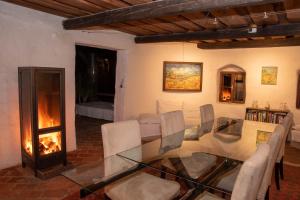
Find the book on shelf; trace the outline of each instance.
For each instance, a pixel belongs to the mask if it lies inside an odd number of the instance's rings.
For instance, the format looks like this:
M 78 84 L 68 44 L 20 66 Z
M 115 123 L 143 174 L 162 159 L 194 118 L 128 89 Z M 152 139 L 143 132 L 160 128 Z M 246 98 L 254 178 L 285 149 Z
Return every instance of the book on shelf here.
M 272 123 L 281 123 L 283 119 L 287 114 L 290 111 L 285 111 L 266 109 L 248 108 L 246 108 L 246 112 L 245 119 L 248 120 L 263 122 Z

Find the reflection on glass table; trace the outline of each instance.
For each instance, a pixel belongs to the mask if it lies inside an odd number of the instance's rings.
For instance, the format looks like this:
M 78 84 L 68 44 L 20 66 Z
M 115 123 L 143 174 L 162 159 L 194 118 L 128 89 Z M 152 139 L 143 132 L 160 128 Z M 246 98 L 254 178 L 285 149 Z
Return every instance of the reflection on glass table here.
M 103 160 L 103 159 L 79 166 L 73 169 L 63 172 L 62 175 L 79 185 L 82 189 L 80 190 L 80 194 L 82 197 L 88 194 L 93 192 L 97 189 L 101 188 L 108 184 L 113 182 L 116 180 L 126 176 L 137 171 L 142 168 L 140 165 L 127 159 L 122 158 L 116 155 L 107 158 Z
M 257 122 L 238 119 L 223 118 L 219 118 L 208 124 L 205 128 L 197 126 L 185 130 L 153 141 L 123 152 L 117 154 L 122 157 L 157 170 L 164 176 L 166 174 L 172 174 L 193 182 L 200 184 L 204 186 L 208 186 L 219 176 L 237 167 L 241 163 L 250 157 L 256 151 L 257 145 L 257 130 L 271 132 L 275 129 L 276 125 L 267 123 Z M 134 154 L 141 153 L 140 158 Z

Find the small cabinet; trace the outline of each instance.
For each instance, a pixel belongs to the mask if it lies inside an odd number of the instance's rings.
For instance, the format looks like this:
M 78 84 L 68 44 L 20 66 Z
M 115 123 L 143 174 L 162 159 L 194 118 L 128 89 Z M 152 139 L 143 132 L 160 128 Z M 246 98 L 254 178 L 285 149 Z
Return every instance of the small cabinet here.
M 245 83 L 246 73 L 244 72 L 236 72 L 222 71 L 224 72 L 220 72 L 220 85 L 219 92 L 220 90 L 219 96 L 219 100 L 220 102 L 237 103 L 244 103 L 245 101 L 246 94 L 245 89 Z

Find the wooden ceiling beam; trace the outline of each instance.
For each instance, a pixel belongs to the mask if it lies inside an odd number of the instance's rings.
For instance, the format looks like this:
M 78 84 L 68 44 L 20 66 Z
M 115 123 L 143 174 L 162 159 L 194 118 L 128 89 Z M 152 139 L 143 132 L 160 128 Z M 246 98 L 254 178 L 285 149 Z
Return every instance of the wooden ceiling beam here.
M 272 25 L 264 27 L 258 27 L 257 32 L 255 33 L 249 33 L 247 28 L 222 29 L 215 31 L 202 31 L 183 33 L 170 34 L 166 34 L 147 36 L 140 36 L 135 38 L 135 43 L 145 43 L 168 42 L 180 42 L 184 41 L 205 40 L 214 40 L 225 39 L 248 38 L 257 37 L 280 36 L 286 36 L 300 34 L 300 23 L 294 23 L 292 24 Z
M 294 46 L 300 46 L 300 38 L 290 38 L 286 39 L 273 39 L 257 40 L 241 41 L 231 42 L 227 42 L 207 43 L 200 43 L 196 46 L 201 49 L 212 49 L 210 50 L 217 49 L 226 49 L 245 48 L 258 48 L 275 47 Z
M 98 25 L 106 25 L 114 23 L 119 23 L 128 21 L 133 20 L 139 20 L 153 18 L 158 18 L 164 16 L 173 15 L 177 15 L 189 12 L 202 11 L 209 11 L 219 9 L 239 7 L 247 6 L 260 5 L 270 3 L 282 2 L 284 0 L 234 0 L 236 1 L 228 0 L 160 0 L 151 2 L 122 8 L 105 11 L 90 15 L 79 17 L 74 18 L 63 21 L 63 25 L 65 29 L 73 29 L 86 27 Z

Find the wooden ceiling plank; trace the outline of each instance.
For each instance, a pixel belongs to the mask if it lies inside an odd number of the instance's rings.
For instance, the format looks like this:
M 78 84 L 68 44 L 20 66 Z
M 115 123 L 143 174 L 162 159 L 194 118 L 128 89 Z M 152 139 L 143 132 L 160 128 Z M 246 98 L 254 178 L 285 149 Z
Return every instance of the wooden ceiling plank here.
M 238 15 L 242 16 L 247 22 L 248 25 L 253 24 L 255 23 L 250 16 L 249 12 L 248 12 L 247 8 L 243 7 L 244 8 L 236 8 L 234 9 Z
M 146 22 L 148 22 L 146 23 L 152 24 L 166 30 L 170 30 L 172 32 L 186 32 L 186 29 L 180 27 L 172 23 L 166 22 L 162 20 L 156 19 L 148 19 L 144 20 L 141 20 Z
M 81 27 L 86 27 L 95 25 L 108 24 L 119 23 L 129 21 L 139 20 L 151 18 L 157 18 L 165 16 L 176 15 L 185 13 L 189 12 L 202 11 L 209 11 L 218 9 L 243 6 L 258 5 L 269 3 L 281 2 L 283 0 L 239 0 L 237 1 L 227 0 L 168 0 L 164 0 L 160 1 L 155 1 L 143 4 L 117 9 L 102 12 L 95 14 L 73 19 L 65 20 L 63 23 L 65 29 L 69 29 Z
M 271 4 L 267 4 L 269 5 L 264 5 L 248 7 L 249 12 L 251 17 L 255 23 L 255 24 L 260 26 L 263 25 L 268 25 L 277 24 L 279 21 L 277 15 L 275 14 L 274 13 L 273 5 Z
M 237 27 L 242 27 L 247 26 L 249 25 L 247 20 L 243 17 L 238 14 L 234 9 L 223 9 L 225 10 L 220 10 L 212 11 L 211 13 L 216 17 L 222 22 L 227 25 L 227 26 L 232 28 Z
M 206 29 L 215 29 L 224 28 L 224 25 L 221 23 L 216 23 L 214 22 L 214 18 L 209 17 L 204 14 L 205 13 L 199 12 L 195 12 L 191 13 L 186 13 L 182 15 L 200 26 Z
M 184 18 L 180 16 L 168 16 L 160 18 L 162 19 L 169 22 L 177 25 L 184 28 L 188 31 L 189 30 L 195 31 L 200 30 L 201 30 L 203 29 L 199 26 Z
M 128 24 L 124 23 L 116 23 L 110 26 L 113 26 L 111 27 L 118 28 L 126 30 L 137 33 L 137 35 L 152 35 L 156 33 L 153 31 L 147 30 L 136 26 L 132 26 Z
M 2 0 L 4 1 L 15 4 L 29 8 L 37 10 L 48 13 L 55 15 L 56 15 L 64 17 L 68 17 L 68 18 L 76 16 L 72 13 L 67 12 L 58 10 L 47 6 L 43 6 L 38 4 L 33 3 L 22 0 Z
M 26 0 L 26 2 L 28 2 L 36 4 L 42 6 L 51 8 L 59 11 L 64 12 L 70 13 L 77 16 L 81 16 L 86 15 L 92 13 L 87 11 L 81 10 L 77 8 L 69 6 L 68 5 L 53 1 L 47 0 L 40 1 L 38 0 Z
M 225 49 L 244 48 L 259 48 L 274 47 L 293 46 L 300 46 L 300 38 L 291 38 L 289 39 L 271 39 L 256 41 L 255 40 L 249 41 L 228 42 L 221 42 L 210 44 L 212 43 L 200 43 L 196 46 L 201 49 Z
M 130 6 L 131 5 L 127 3 L 122 1 L 116 0 L 84 0 L 92 4 L 94 4 L 101 7 L 105 8 L 106 10 L 113 9 L 122 8 Z
M 134 5 L 146 3 L 151 2 L 151 0 L 122 0 L 128 3 L 129 4 Z
M 284 3 L 285 8 L 287 11 L 287 17 L 289 22 L 300 22 L 300 1 L 298 0 L 285 0 Z
M 76 7 L 78 9 L 82 9 L 89 12 L 89 13 L 93 13 L 100 12 L 105 10 L 104 8 L 88 2 L 83 0 L 54 0 L 57 2 L 68 5 L 69 6 Z
M 277 14 L 277 17 L 280 24 L 288 23 L 286 12 L 284 5 L 284 3 L 282 2 L 274 4 L 273 5 L 274 10 Z
M 136 43 L 143 43 L 166 42 L 178 42 L 194 40 L 211 40 L 226 39 L 247 38 L 256 37 L 279 36 L 287 36 L 291 35 L 300 34 L 300 23 L 292 23 L 294 24 L 271 25 L 264 27 L 264 28 L 259 26 L 256 33 L 249 33 L 248 28 L 244 28 L 224 29 L 213 31 L 201 31 L 184 33 L 170 34 L 165 34 L 149 36 L 144 36 L 136 37 L 135 40 Z
M 150 24 L 144 23 L 140 21 L 129 21 L 131 22 L 127 22 L 126 24 L 130 24 L 129 25 L 138 27 L 144 29 L 151 31 L 155 33 L 170 33 L 172 32 L 168 31 L 165 30 Z

